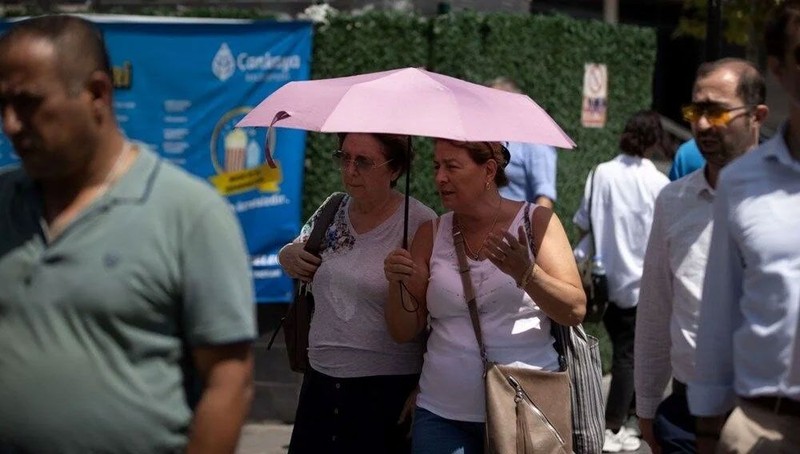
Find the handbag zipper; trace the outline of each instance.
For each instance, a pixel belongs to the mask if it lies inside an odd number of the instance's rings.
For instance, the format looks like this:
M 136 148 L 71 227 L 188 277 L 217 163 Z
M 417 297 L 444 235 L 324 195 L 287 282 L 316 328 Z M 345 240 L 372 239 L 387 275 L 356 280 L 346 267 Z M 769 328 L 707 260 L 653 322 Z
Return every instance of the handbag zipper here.
M 530 406 L 534 411 L 546 424 L 550 430 L 557 438 L 562 445 L 564 445 L 564 440 L 544 413 L 536 406 L 516 379 L 511 375 L 507 375 L 507 380 L 511 386 L 515 389 L 515 395 L 514 400 L 516 405 L 520 405 L 521 401 L 526 400 L 530 403 Z

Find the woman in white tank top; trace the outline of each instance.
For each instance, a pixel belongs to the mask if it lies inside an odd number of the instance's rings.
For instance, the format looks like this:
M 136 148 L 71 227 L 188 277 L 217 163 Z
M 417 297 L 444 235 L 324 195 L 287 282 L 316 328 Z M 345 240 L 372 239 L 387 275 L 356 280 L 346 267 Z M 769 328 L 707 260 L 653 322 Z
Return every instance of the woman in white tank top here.
M 560 222 L 550 209 L 539 207 L 532 209 L 525 203 L 502 198 L 497 189 L 508 182 L 503 169 L 508 160 L 507 151 L 497 142 L 457 142 L 439 139 L 435 148 L 435 179 L 443 205 L 451 211 L 436 220 L 421 224 L 409 251 L 398 249 L 389 254 L 384 263 L 384 273 L 390 283 L 386 319 L 391 336 L 398 342 L 412 341 L 430 323 L 431 328 L 425 354 L 412 434 L 413 453 L 482 452 L 485 415 L 482 364 L 464 295 L 452 238 L 453 224 L 462 232 L 489 361 L 539 369 L 558 370 L 558 359 L 550 332 L 550 320 L 569 326 L 580 324 L 585 312 L 585 296 L 567 237 Z M 528 220 L 533 228 L 523 228 Z M 530 242 L 537 254 L 531 253 Z

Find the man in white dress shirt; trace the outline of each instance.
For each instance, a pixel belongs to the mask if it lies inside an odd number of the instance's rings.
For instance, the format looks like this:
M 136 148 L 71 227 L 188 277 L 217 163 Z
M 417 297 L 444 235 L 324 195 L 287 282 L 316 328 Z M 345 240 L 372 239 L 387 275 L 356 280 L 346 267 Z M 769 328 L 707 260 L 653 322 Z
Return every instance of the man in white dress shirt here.
M 764 78 L 750 62 L 738 59 L 724 59 L 700 65 L 696 77 L 691 104 L 684 108 L 684 119 L 690 123 L 699 148 L 707 162 L 705 166 L 666 186 L 656 200 L 654 219 L 645 256 L 636 324 L 634 369 L 637 413 L 643 437 L 653 449 L 663 454 L 693 452 L 695 448 L 694 420 L 689 411 L 686 395 L 686 383 L 693 378 L 695 369 L 694 356 L 700 299 L 711 234 L 714 194 L 719 172 L 730 162 L 757 145 L 760 128 L 768 110 L 764 104 L 766 90 Z M 666 385 L 672 377 L 672 394 L 662 401 Z
M 720 175 L 714 207 L 714 224 L 701 306 L 697 344 L 695 377 L 690 380 L 688 394 L 691 412 L 697 416 L 697 446 L 699 452 L 778 453 L 800 452 L 800 298 L 800 65 L 800 0 L 785 0 L 768 21 L 765 34 L 769 68 L 786 92 L 789 103 L 789 120 L 771 140 L 729 165 Z

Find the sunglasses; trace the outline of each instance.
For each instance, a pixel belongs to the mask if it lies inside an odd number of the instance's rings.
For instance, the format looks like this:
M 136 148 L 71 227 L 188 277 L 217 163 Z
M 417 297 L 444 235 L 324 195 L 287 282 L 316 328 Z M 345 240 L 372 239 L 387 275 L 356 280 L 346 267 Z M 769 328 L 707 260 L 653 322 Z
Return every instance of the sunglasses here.
M 360 173 L 365 173 L 377 168 L 384 166 L 393 161 L 393 158 L 379 164 L 375 164 L 371 159 L 362 156 L 358 156 L 354 158 L 351 157 L 340 150 L 335 150 L 332 154 L 332 159 L 342 170 L 346 170 L 351 165 Z
M 752 107 L 745 105 L 731 108 L 727 108 L 712 104 L 697 104 L 693 103 L 687 105 L 682 108 L 683 119 L 690 123 L 698 122 L 701 118 L 705 117 L 708 123 L 713 126 L 724 126 L 731 122 L 736 116 L 731 113 L 744 109 L 749 109 Z

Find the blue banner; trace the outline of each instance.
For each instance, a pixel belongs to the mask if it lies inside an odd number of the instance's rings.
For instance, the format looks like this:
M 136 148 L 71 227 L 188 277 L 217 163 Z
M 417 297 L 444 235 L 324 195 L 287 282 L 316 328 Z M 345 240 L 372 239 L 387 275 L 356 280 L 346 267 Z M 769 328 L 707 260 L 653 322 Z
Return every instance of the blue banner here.
M 292 283 L 277 264 L 277 253 L 280 247 L 294 238 L 300 227 L 305 132 L 285 129 L 278 131 L 274 148 L 277 168 L 271 168 L 264 163 L 265 129 L 233 127 L 237 122 L 265 97 L 287 82 L 309 79 L 312 27 L 308 22 L 175 20 L 162 18 L 89 16 L 104 31 L 113 66 L 115 91 L 115 109 L 120 126 L 129 138 L 146 143 L 167 160 L 206 180 L 227 198 L 240 219 L 251 255 L 257 302 L 289 302 L 292 298 Z M 8 140 L 0 135 L 0 167 L 16 163 L 17 159 Z M 10 25 L 2 22 L 2 30 Z

